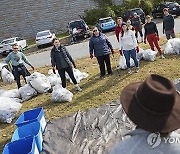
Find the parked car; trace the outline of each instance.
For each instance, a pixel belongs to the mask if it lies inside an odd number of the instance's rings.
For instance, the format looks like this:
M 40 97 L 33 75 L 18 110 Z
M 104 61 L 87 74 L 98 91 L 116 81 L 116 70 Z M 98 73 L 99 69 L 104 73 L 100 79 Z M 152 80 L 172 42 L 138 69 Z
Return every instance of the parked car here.
M 20 50 L 22 50 L 27 47 L 27 43 L 26 40 L 19 37 L 12 37 L 14 38 L 10 38 L 3 40 L 0 44 L 0 53 L 4 55 L 6 55 L 10 52 L 12 51 L 12 45 L 16 43 L 19 45 Z
M 86 38 L 90 36 L 90 33 L 89 28 L 85 21 L 81 19 L 82 20 L 75 20 L 68 23 L 68 30 L 70 35 L 71 33 L 72 37 L 72 41 L 76 41 L 78 37 L 82 37 Z
M 123 16 L 123 20 L 126 21 L 129 19 L 131 20 L 134 16 L 134 13 L 137 13 L 138 16 L 140 16 L 141 21 L 144 25 L 145 21 L 145 15 L 144 11 L 140 8 L 132 8 L 134 9 L 130 9 L 124 12 Z
M 100 18 L 97 24 L 97 28 L 101 31 L 103 31 L 101 32 L 111 30 L 115 29 L 116 25 L 115 21 L 111 18 L 113 17 L 107 17 L 105 18 Z
M 165 8 L 169 8 L 169 13 L 173 15 L 179 16 L 180 14 L 180 5 L 176 2 L 165 2 L 160 4 L 152 11 L 153 18 L 154 17 L 155 18 L 159 16 L 159 17 L 163 17 L 164 13 L 163 15 L 163 9 Z
M 51 33 L 51 31 L 50 30 L 46 30 L 44 31 L 38 32 L 36 36 L 36 44 L 39 49 L 42 45 L 48 44 L 52 44 L 52 41 L 55 37 L 56 39 L 55 33 Z

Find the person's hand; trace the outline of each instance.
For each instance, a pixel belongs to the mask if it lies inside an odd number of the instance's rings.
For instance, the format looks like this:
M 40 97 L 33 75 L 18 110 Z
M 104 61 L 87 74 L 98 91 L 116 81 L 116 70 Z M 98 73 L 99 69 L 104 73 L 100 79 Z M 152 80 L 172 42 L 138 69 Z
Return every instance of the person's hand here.
M 164 35 L 165 31 L 163 28 L 163 33 Z
M 93 58 L 93 54 L 90 54 L 90 58 L 92 59 Z
M 55 68 L 53 67 L 52 69 L 54 74 L 56 74 Z
M 158 42 L 160 39 L 158 35 L 157 38 Z
M 112 49 L 111 48 L 111 53 L 114 54 L 114 50 Z
M 75 62 L 73 65 L 75 69 L 76 67 Z
M 33 66 L 31 66 L 32 70 L 35 70 L 35 67 Z
M 144 44 L 146 44 L 147 43 L 145 38 L 144 40 Z
M 122 57 L 123 55 L 122 50 L 119 50 L 119 53 Z
M 139 53 L 139 47 L 137 46 L 136 48 L 136 52 Z
M 171 33 L 174 33 L 174 29 L 173 30 L 172 28 Z

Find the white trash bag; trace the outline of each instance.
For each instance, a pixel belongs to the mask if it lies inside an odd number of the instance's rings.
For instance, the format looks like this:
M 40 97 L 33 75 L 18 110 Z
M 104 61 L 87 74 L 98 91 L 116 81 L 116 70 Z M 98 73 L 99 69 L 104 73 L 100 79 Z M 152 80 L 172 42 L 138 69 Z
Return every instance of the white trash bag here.
M 44 93 L 48 92 L 51 88 L 51 85 L 47 77 L 43 74 L 36 72 L 35 72 L 29 76 L 26 77 L 27 81 L 27 83 L 31 86 L 39 93 Z
M 4 67 L 3 67 L 1 71 L 1 77 L 4 83 L 9 84 L 10 84 L 14 81 L 14 77 L 13 74 Z
M 139 48 L 139 52 L 137 54 L 136 52 L 136 56 L 138 60 L 139 62 L 143 57 L 144 50 L 141 48 Z
M 1 72 L 2 68 L 3 68 L 8 65 L 5 63 L 0 63 L 0 72 Z
M 78 84 L 79 83 L 80 83 L 81 80 L 88 77 L 88 74 L 84 72 L 81 72 L 77 69 L 73 68 L 73 73 L 75 78 Z M 72 83 L 73 83 L 68 74 L 67 72 L 66 75 L 66 79 L 67 79 Z
M 52 101 L 57 102 L 63 102 L 68 101 L 68 102 L 72 101 L 73 95 L 70 91 L 65 88 L 63 88 L 60 84 L 56 84 L 53 88 L 52 97 Z
M 11 123 L 14 118 L 16 114 L 20 109 L 22 105 L 22 104 L 15 101 L 14 99 L 5 97 L 0 97 L 0 122 L 2 122 Z
M 148 49 L 144 51 L 143 55 L 143 59 L 149 61 L 153 62 L 154 61 L 155 61 L 156 56 L 157 52 L 150 49 Z
M 60 77 L 58 73 L 58 72 L 57 70 L 55 75 L 52 70 L 49 70 L 48 73 L 49 74 L 51 75 L 47 77 L 52 87 L 56 85 L 57 84 L 61 84 L 62 82 Z
M 19 92 L 23 102 L 28 100 L 32 98 L 32 97 L 37 95 L 37 91 L 29 85 L 27 84 L 23 86 L 24 87 L 19 88 Z
M 127 69 L 126 60 L 124 56 L 120 56 L 119 63 L 119 67 L 122 69 Z M 131 57 L 130 59 L 130 67 L 131 67 L 135 66 L 134 61 Z
M 164 54 L 180 54 L 180 38 L 175 38 L 168 40 L 168 42 L 166 44 L 166 45 L 165 49 Z
M 4 90 L 0 93 L 0 97 L 4 97 L 13 98 L 21 98 L 20 94 L 18 89 L 13 89 L 11 90 Z

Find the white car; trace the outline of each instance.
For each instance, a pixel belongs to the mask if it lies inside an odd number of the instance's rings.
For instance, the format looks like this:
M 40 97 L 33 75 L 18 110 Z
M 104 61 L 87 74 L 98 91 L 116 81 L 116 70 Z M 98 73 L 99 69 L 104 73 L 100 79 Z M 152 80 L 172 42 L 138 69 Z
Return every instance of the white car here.
M 0 54 L 6 55 L 10 52 L 12 51 L 12 45 L 16 43 L 18 44 L 21 51 L 25 48 L 27 47 L 27 43 L 26 40 L 23 39 L 19 37 L 13 37 L 15 38 L 11 38 L 3 40 L 0 44 Z
M 50 32 L 50 30 L 46 30 L 44 31 L 38 32 L 36 36 L 36 44 L 39 49 L 42 45 L 48 44 L 52 44 L 52 40 L 57 37 L 55 35 L 55 34 Z

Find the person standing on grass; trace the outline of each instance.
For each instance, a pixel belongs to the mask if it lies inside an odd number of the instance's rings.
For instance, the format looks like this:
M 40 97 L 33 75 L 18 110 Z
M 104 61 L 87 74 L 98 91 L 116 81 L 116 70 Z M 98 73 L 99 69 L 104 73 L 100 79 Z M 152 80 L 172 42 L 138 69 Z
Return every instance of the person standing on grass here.
M 163 11 L 164 15 L 163 20 L 163 35 L 165 33 L 167 40 L 171 39 L 170 38 L 170 37 L 175 38 L 176 36 L 175 37 L 174 26 L 174 19 L 172 15 L 168 13 L 170 12 L 169 11 L 168 8 L 164 8 Z
M 135 35 L 138 42 L 138 31 L 139 33 L 141 38 L 141 42 L 143 42 L 143 36 L 142 29 L 141 20 L 139 16 L 138 16 L 136 12 L 135 11 L 134 16 L 132 19 L 132 26 L 133 26 L 135 30 Z
M 127 115 L 127 116 L 136 126 L 135 130 L 130 131 L 125 135 L 126 139 L 115 144 L 111 150 L 110 149 L 110 154 L 180 154 L 180 142 L 179 144 L 180 135 L 177 131 L 180 127 L 180 93 L 177 92 L 174 83 L 170 80 L 162 76 L 155 74 L 151 74 L 142 82 L 131 83 L 126 86 L 121 93 L 120 100 L 123 109 Z
M 148 14 L 146 17 L 146 21 L 147 21 L 145 25 L 144 26 L 145 31 L 144 38 L 144 42 L 146 45 L 146 38 L 151 48 L 151 50 L 155 51 L 154 46 L 155 45 L 160 55 L 160 59 L 161 57 L 162 59 L 166 57 L 163 56 L 163 54 L 158 42 L 160 38 L 159 37 L 159 36 L 156 24 L 155 23 L 151 21 L 151 18 Z
M 53 47 L 51 50 L 51 63 L 53 68 L 53 73 L 56 74 L 55 68 L 56 66 L 56 70 L 57 69 L 61 79 L 62 83 L 62 87 L 65 88 L 66 88 L 66 80 L 65 73 L 66 71 L 74 84 L 77 91 L 82 91 L 82 90 L 77 83 L 77 82 L 74 76 L 72 66 L 73 65 L 75 69 L 76 67 L 75 63 L 71 56 L 67 50 L 65 46 L 61 45 L 60 40 L 58 38 L 54 38 L 52 42 L 54 46 Z
M 8 54 L 9 55 L 5 58 L 4 62 L 8 64 L 10 61 L 13 69 L 12 72 L 16 81 L 18 88 L 18 90 L 21 86 L 20 77 L 22 75 L 26 83 L 26 79 L 25 77 L 30 75 L 29 71 L 27 69 L 23 63 L 23 61 L 30 66 L 34 71 L 34 66 L 31 64 L 23 53 L 19 51 L 19 45 L 16 43 L 12 45 L 12 52 Z
M 121 31 L 121 25 L 123 21 L 122 17 L 118 17 L 117 20 L 117 24 L 115 30 L 116 37 L 118 42 L 119 42 L 119 34 Z
M 106 65 L 108 74 L 111 75 L 113 74 L 111 67 L 110 57 L 110 53 L 114 54 L 114 51 L 112 46 L 109 40 L 106 35 L 100 32 L 99 31 L 97 27 L 94 27 L 93 30 L 93 35 L 90 39 L 89 44 L 89 49 L 90 57 L 92 60 L 94 54 L 97 59 L 98 63 L 99 63 L 100 71 L 100 78 L 103 78 L 105 75 L 105 63 Z
M 129 30 L 135 31 L 133 30 L 135 30 L 133 26 L 131 24 L 131 20 L 128 19 L 126 23 Z
M 130 56 L 133 59 L 136 67 L 136 74 L 139 70 L 139 63 L 136 57 L 136 51 L 138 54 L 139 50 L 139 49 L 135 35 L 135 33 L 131 30 L 129 30 L 126 23 L 122 23 L 122 30 L 119 37 L 119 42 L 120 46 L 119 51 L 122 56 L 124 54 L 126 60 L 126 64 L 128 69 L 128 74 L 131 74 L 130 61 Z

